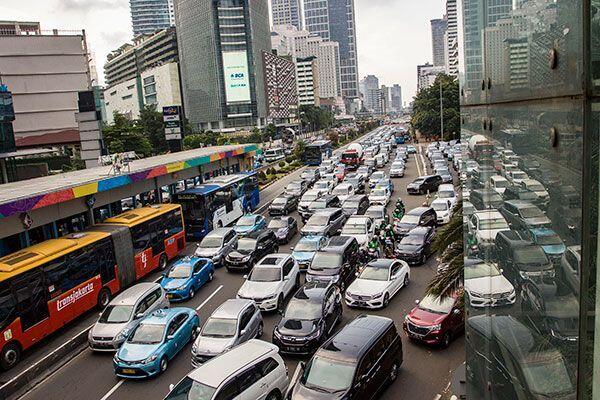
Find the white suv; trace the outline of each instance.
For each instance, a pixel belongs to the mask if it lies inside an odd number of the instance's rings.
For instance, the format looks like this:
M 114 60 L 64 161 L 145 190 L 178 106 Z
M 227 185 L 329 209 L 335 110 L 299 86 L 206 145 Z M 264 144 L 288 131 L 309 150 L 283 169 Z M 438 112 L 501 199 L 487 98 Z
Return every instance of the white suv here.
M 223 399 L 248 400 L 269 400 L 282 399 L 285 393 L 289 382 L 287 369 L 282 358 L 278 353 L 278 347 L 270 343 L 256 339 L 252 339 L 212 359 L 191 372 L 176 385 L 170 385 L 170 392 L 164 400 L 189 399 L 204 399 L 208 400 Z
M 495 247 L 495 239 L 498 232 L 510 229 L 507 222 L 501 213 L 495 210 L 484 210 L 482 211 L 478 211 L 472 214 L 469 221 L 469 233 L 474 236 L 475 239 L 480 250 L 486 248 L 491 248 Z
M 266 311 L 283 310 L 285 298 L 294 292 L 300 285 L 300 274 L 298 264 L 290 254 L 277 253 L 265 256 L 255 265 L 250 274 L 245 276 L 245 281 L 238 291 L 237 296 L 239 298 L 253 300 L 262 311 Z

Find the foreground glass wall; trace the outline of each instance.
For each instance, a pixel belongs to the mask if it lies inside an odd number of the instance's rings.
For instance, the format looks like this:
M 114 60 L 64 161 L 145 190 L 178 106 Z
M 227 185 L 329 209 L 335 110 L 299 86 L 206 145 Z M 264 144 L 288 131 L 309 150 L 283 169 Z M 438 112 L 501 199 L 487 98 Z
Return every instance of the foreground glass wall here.
M 584 92 L 583 0 L 463 0 L 463 15 L 465 66 L 461 75 L 463 166 L 462 173 L 466 239 L 465 282 L 467 315 L 466 348 L 468 399 L 576 399 L 584 361 L 580 356 L 580 320 L 582 262 L 584 242 L 584 229 L 588 229 L 589 210 L 583 210 L 584 198 L 594 191 L 583 181 L 588 179 L 584 132 L 587 102 Z

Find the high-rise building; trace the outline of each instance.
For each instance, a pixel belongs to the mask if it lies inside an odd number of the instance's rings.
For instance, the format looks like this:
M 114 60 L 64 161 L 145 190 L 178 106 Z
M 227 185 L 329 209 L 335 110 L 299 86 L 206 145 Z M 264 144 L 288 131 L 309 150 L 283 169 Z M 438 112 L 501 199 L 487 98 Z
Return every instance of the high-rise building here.
M 398 84 L 394 84 L 391 88 L 390 94 L 391 100 L 391 106 L 393 110 L 397 112 L 401 112 L 403 111 L 402 100 L 402 89 L 400 85 Z
M 134 36 L 151 34 L 159 30 L 168 28 L 175 25 L 173 0 L 130 0 L 130 7 L 133 32 Z
M 291 25 L 300 30 L 302 29 L 302 19 L 300 7 L 300 0 L 270 0 L 271 4 L 272 26 L 283 25 Z
M 317 70 L 316 57 L 310 57 L 306 58 L 296 58 L 295 62 L 296 66 L 296 76 L 297 84 L 298 104 L 301 105 L 310 105 L 319 106 L 318 85 L 318 74 Z
M 318 35 L 324 39 L 339 43 L 341 93 L 344 98 L 349 99 L 355 98 L 359 96 L 358 87 L 358 67 L 356 41 L 354 0 L 304 0 L 304 27 L 311 33 Z
M 262 52 L 271 50 L 268 5 L 264 0 L 175 0 L 175 10 L 178 42 L 183 88 L 183 94 L 186 117 L 196 129 L 219 131 L 231 131 L 237 129 L 249 129 L 255 126 L 264 126 L 267 112 L 266 105 Z
M 433 19 L 429 22 L 431 22 L 432 53 L 433 59 L 433 65 L 440 66 L 446 66 L 445 57 L 445 49 L 446 45 L 444 41 L 448 24 L 446 19 L 444 18 L 442 19 Z
M 435 66 L 429 63 L 421 65 L 417 65 L 417 92 L 429 87 L 434 83 L 438 75 L 446 72 L 445 66 Z
M 380 96 L 381 112 L 385 114 L 390 112 L 392 111 L 391 106 L 391 94 L 390 87 L 389 87 L 385 85 L 381 85 L 380 92 Z
M 270 52 L 262 52 L 264 72 L 267 107 L 267 118 L 276 125 L 297 125 L 298 107 L 298 102 L 295 63 L 289 58 L 280 57 Z
M 336 98 L 341 96 L 341 85 L 339 44 L 337 42 L 327 41 L 318 36 L 312 35 L 307 30 L 299 31 L 291 25 L 286 26 L 275 26 L 271 38 L 273 48 L 279 56 L 288 55 L 295 59 L 302 58 L 315 57 L 315 61 L 317 66 L 317 73 L 318 87 L 317 94 L 320 99 L 327 99 Z
M 376 113 L 381 113 L 381 94 L 379 84 L 379 80 L 377 76 L 371 75 L 367 75 L 361 80 L 360 85 L 361 92 L 363 99 L 363 104 L 365 108 L 369 111 Z
M 446 13 L 445 17 L 447 24 L 446 32 L 444 36 L 445 46 L 445 50 L 444 54 L 446 71 L 449 75 L 458 76 L 458 64 L 459 60 L 458 43 L 458 30 L 457 7 L 457 0 L 446 0 Z M 472 0 L 464 0 L 464 2 L 470 1 Z

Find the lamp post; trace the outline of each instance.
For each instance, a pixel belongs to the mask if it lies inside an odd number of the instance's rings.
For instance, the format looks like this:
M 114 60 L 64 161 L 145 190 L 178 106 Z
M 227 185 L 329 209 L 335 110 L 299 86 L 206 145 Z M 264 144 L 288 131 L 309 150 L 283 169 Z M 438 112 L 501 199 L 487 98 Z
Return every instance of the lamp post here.
M 440 110 L 441 130 L 441 141 L 443 141 L 444 137 L 444 126 L 443 107 L 443 96 L 442 83 L 440 79 L 439 89 L 440 95 Z

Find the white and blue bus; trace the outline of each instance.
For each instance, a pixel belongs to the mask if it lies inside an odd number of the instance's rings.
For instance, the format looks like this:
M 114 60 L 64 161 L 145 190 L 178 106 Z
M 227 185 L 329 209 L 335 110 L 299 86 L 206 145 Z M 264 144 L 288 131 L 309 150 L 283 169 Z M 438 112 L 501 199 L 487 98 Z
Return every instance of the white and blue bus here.
M 198 186 L 183 191 L 173 196 L 173 202 L 182 205 L 187 237 L 200 240 L 213 229 L 230 225 L 247 212 L 253 211 L 258 207 L 260 200 L 259 188 L 255 172 L 219 176 L 211 179 Z
M 303 160 L 306 165 L 312 166 L 316 166 L 321 164 L 324 159 L 330 158 L 333 152 L 333 146 L 331 140 L 319 140 L 312 143 L 306 145 L 304 153 L 304 158 Z
M 271 148 L 264 151 L 264 155 L 265 159 L 266 162 L 271 163 L 285 158 L 285 152 L 283 148 L 279 147 L 275 148 Z

